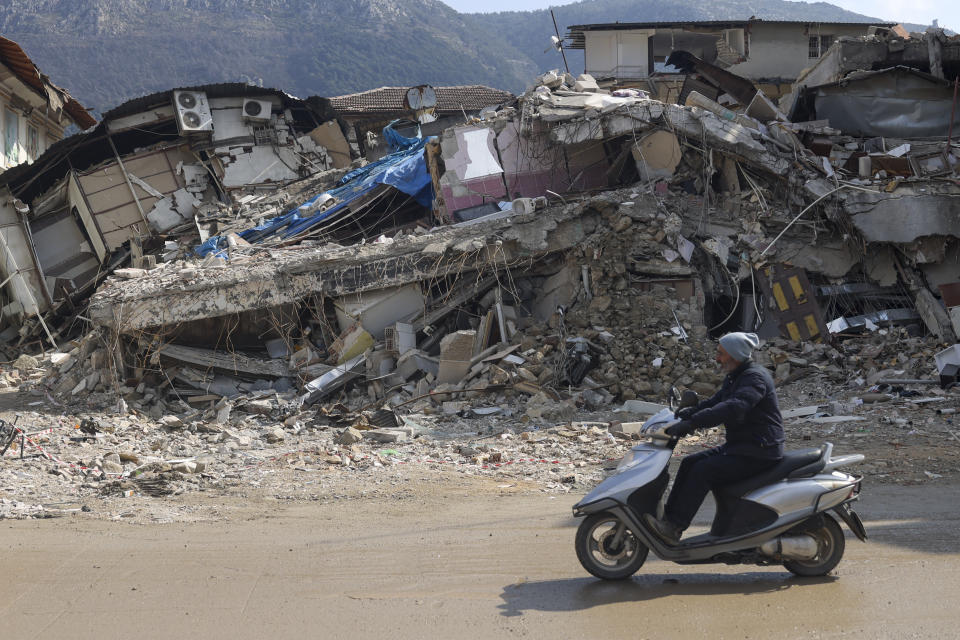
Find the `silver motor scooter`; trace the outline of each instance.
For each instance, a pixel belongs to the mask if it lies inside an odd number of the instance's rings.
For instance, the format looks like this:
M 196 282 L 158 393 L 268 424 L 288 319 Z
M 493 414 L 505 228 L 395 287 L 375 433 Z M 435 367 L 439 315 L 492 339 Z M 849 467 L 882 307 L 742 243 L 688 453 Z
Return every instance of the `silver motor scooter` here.
M 768 565 L 780 564 L 798 576 L 823 576 L 840 562 L 845 548 L 844 534 L 833 514 L 840 517 L 861 541 L 867 538 L 862 521 L 849 505 L 859 497 L 861 478 L 837 471 L 841 467 L 863 461 L 861 453 L 832 458 L 833 444 L 790 452 L 774 468 L 746 480 L 713 489 L 717 510 L 709 533 L 685 539 L 674 545 L 667 544 L 646 526 L 642 514 L 658 514 L 669 479 L 668 464 L 679 438 L 664 433 L 666 428 L 677 422 L 671 409 L 665 408 L 642 424 L 646 441 L 632 448 L 619 463 L 616 474 L 603 481 L 573 507 L 574 517 L 586 517 L 578 529 L 575 542 L 578 559 L 586 570 L 597 577 L 609 580 L 626 579 L 642 567 L 650 549 L 662 559 L 684 564 L 718 563 Z

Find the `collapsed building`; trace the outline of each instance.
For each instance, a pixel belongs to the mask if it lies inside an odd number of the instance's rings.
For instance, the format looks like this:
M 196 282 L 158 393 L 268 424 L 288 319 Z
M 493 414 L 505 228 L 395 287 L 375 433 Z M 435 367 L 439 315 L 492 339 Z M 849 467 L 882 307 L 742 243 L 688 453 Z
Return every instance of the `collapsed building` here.
M 56 143 L 34 162 L 3 173 L 0 213 L 5 229 L 0 268 L 6 281 L 3 317 L 8 341 L 17 335 L 17 329 L 38 321 L 86 298 L 107 272 L 131 258 L 153 264 L 158 242 L 164 253 L 177 252 L 176 235 L 185 227 L 204 234 L 204 227 L 223 215 L 227 202 L 272 189 L 305 176 L 351 164 L 350 150 L 328 104 L 297 100 L 279 91 L 234 84 L 186 88 L 142 97 L 109 111 L 95 128 Z M 44 327 L 48 339 L 55 342 L 56 327 Z
M 362 159 L 331 103 L 236 84 L 197 87 L 147 96 L 109 112 L 95 130 L 62 142 L 32 166 L 3 174 L 5 317 L 8 340 L 68 338 L 74 322 L 92 324 L 96 336 L 72 346 L 87 365 L 66 369 L 49 382 L 58 394 L 98 389 L 137 397 L 144 409 L 163 415 L 166 402 L 206 408 L 243 394 L 288 393 L 300 404 L 350 396 L 359 405 L 396 406 L 430 395 L 518 392 L 549 405 L 661 398 L 672 385 L 711 391 L 718 377 L 706 362 L 703 341 L 726 330 L 747 330 L 812 345 L 887 325 L 954 343 L 960 323 L 954 294 L 960 285 L 957 148 L 946 131 L 861 129 L 837 115 L 856 100 L 861 75 L 936 81 L 934 130 L 942 124 L 943 90 L 957 75 L 947 64 L 940 77 L 912 67 L 835 72 L 821 84 L 799 82 L 778 105 L 742 78 L 689 54 L 690 74 L 721 101 L 691 89 L 681 104 L 657 100 L 638 87 L 602 87 L 591 77 L 547 72 L 527 94 L 466 117 L 429 137 L 412 120 L 387 124 L 380 133 L 386 149 Z M 906 106 L 891 99 L 884 107 L 889 115 Z M 865 46 L 891 35 L 886 31 L 863 39 Z

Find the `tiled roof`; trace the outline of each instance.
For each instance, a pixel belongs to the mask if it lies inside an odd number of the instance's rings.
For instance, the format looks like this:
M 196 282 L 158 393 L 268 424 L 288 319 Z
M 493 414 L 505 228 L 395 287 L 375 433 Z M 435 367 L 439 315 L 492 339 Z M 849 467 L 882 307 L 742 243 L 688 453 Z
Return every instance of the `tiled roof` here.
M 409 87 L 383 87 L 362 92 L 329 98 L 333 108 L 343 115 L 360 115 L 402 112 L 406 110 L 404 106 L 404 98 Z M 485 107 L 501 104 L 515 98 L 513 93 L 481 85 L 443 86 L 434 87 L 437 97 L 437 112 L 460 112 L 461 108 L 467 111 L 477 111 Z
M 67 91 L 53 84 L 46 75 L 40 71 L 19 44 L 7 38 L 0 36 L 0 63 L 10 69 L 17 78 L 41 96 L 50 101 L 50 93 L 54 93 L 63 104 L 63 108 L 74 122 L 82 129 L 86 129 L 95 125 L 96 121 L 79 102 L 72 98 Z

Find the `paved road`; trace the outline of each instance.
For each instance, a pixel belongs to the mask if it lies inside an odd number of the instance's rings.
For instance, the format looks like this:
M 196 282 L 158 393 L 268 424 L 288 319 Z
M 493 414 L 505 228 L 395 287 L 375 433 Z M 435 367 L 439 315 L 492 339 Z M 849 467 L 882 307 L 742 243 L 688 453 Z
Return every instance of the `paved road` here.
M 0 639 L 92 638 L 503 638 L 960 638 L 960 556 L 957 539 L 960 486 L 930 484 L 920 488 L 866 487 L 860 509 L 872 538 L 866 545 L 848 536 L 847 554 L 833 577 L 801 580 L 778 568 L 706 566 L 683 567 L 652 559 L 631 582 L 606 583 L 589 578 L 576 561 L 572 543 L 577 522 L 567 515 L 574 498 L 539 495 L 498 495 L 487 486 L 450 496 L 440 491 L 415 499 L 345 501 L 329 504 L 276 505 L 268 514 L 219 523 L 146 525 L 67 518 L 39 521 L 0 521 Z

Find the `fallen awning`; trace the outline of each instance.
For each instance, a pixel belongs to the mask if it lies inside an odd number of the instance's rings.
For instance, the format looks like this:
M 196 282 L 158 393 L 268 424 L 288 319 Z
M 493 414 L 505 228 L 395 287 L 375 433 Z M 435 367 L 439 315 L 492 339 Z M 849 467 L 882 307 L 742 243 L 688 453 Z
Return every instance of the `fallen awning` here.
M 815 112 L 812 119 L 826 119 L 834 127 L 849 135 L 868 137 L 883 136 L 902 138 L 946 137 L 950 126 L 952 99 L 952 83 L 908 67 L 898 66 L 882 70 L 852 74 L 839 82 L 807 88 L 807 104 L 812 97 Z M 960 127 L 960 113 L 956 113 L 954 125 Z

